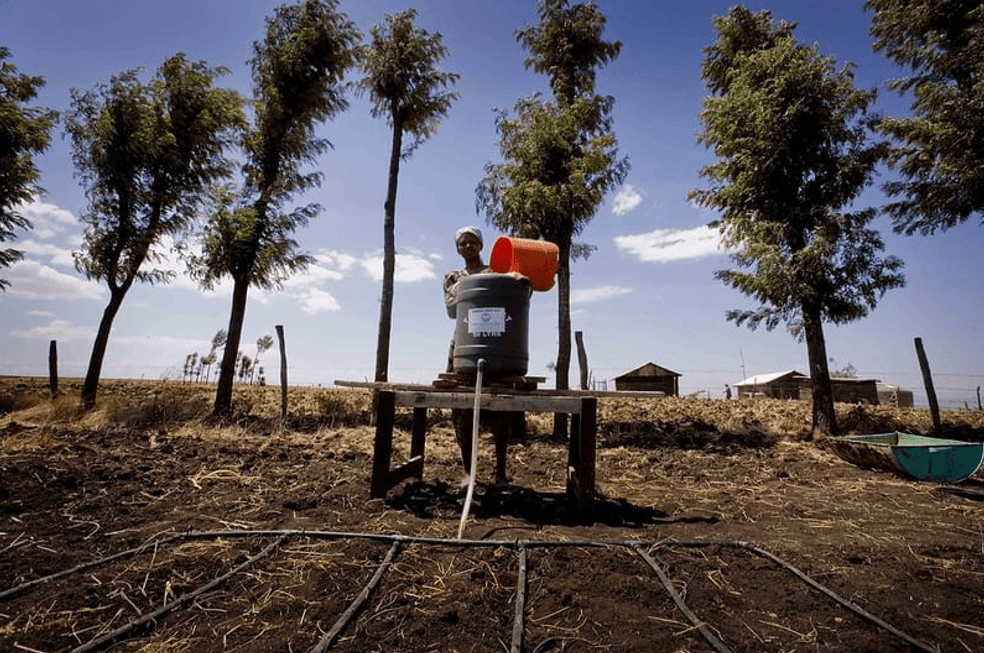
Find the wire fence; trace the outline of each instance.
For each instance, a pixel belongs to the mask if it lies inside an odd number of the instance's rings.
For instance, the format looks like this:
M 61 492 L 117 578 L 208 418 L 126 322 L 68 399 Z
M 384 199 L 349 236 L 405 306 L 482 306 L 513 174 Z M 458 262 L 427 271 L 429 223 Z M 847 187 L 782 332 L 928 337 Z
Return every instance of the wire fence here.
M 941 410 L 981 410 L 984 399 L 984 374 L 939 372 L 933 371 L 933 384 Z M 371 381 L 372 367 L 368 362 L 364 367 L 340 366 L 336 368 L 307 364 L 302 360 L 291 360 L 289 375 L 289 385 L 312 387 L 332 387 L 336 379 Z M 676 371 L 680 374 L 680 395 L 706 399 L 726 399 L 725 384 L 733 386 L 740 380 L 740 375 L 727 370 L 685 369 Z M 183 364 L 155 365 L 143 363 L 114 363 L 105 365 L 102 378 L 143 380 L 184 381 Z M 911 371 L 886 370 L 882 371 L 867 371 L 862 375 L 867 379 L 873 378 L 912 392 L 916 409 L 929 407 L 922 375 Z M 390 366 L 389 375 L 390 381 L 405 383 L 431 383 L 443 369 L 437 367 L 403 366 Z M 47 377 L 47 361 L 39 361 L 38 365 L 8 364 L 0 361 L 0 376 Z M 615 378 L 627 370 L 611 368 L 593 368 L 589 388 L 596 390 L 615 390 Z M 82 378 L 85 373 L 85 364 L 65 362 L 59 364 L 59 376 L 63 378 Z M 576 365 L 571 371 L 572 386 L 577 383 Z M 216 366 L 207 382 L 214 382 L 218 371 Z M 545 387 L 553 386 L 552 378 L 546 378 Z M 268 384 L 277 382 L 267 373 Z M 271 369 L 276 365 L 270 362 Z

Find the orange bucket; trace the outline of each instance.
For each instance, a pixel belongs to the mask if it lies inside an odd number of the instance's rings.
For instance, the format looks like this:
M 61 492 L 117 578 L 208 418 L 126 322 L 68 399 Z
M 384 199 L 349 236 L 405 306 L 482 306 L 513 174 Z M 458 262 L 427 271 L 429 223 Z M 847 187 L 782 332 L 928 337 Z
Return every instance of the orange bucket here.
M 556 244 L 540 240 L 501 236 L 495 241 L 491 254 L 490 267 L 496 273 L 509 273 L 516 272 L 529 278 L 533 289 L 540 291 L 547 291 L 553 287 L 555 275 L 559 267 L 559 250 Z

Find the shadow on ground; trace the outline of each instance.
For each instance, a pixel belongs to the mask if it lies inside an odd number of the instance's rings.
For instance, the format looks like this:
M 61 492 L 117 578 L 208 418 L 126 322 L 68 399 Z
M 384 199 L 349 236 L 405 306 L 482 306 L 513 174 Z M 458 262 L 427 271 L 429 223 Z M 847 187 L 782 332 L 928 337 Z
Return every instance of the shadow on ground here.
M 480 519 L 511 518 L 520 520 L 532 526 L 563 525 L 574 526 L 586 523 L 578 513 L 576 504 L 572 497 L 563 492 L 543 492 L 516 485 L 501 487 L 479 483 L 470 510 L 472 515 Z M 409 511 L 420 518 L 431 518 L 447 512 L 462 512 L 466 489 L 453 487 L 443 481 L 431 482 L 413 481 L 405 484 L 385 502 L 394 509 Z M 594 520 L 588 520 L 596 525 L 626 528 L 641 528 L 649 525 L 688 522 L 716 523 L 716 517 L 692 517 L 668 518 L 667 514 L 653 507 L 635 505 L 623 499 L 597 496 L 594 503 Z

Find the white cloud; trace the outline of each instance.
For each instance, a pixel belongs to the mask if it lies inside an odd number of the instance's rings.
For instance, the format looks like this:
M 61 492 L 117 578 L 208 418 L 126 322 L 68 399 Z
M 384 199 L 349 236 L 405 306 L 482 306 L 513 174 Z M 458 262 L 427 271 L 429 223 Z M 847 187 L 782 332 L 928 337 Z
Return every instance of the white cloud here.
M 576 289 L 571 292 L 571 304 L 588 303 L 606 301 L 632 292 L 631 288 L 609 285 L 590 288 Z
M 637 189 L 629 184 L 621 187 L 615 196 L 612 205 L 612 210 L 614 214 L 621 216 L 633 210 L 641 204 L 643 197 Z
M 86 300 L 102 299 L 105 295 L 105 291 L 100 284 L 75 275 L 66 274 L 46 265 L 30 260 L 23 260 L 10 267 L 6 277 L 10 285 L 5 294 L 12 299 L 52 301 L 81 299 Z
M 75 216 L 69 211 L 52 204 L 41 202 L 33 202 L 29 204 L 19 206 L 16 210 L 33 224 L 33 233 L 45 241 L 65 231 L 66 227 L 70 226 L 77 230 L 81 229 L 80 224 Z
M 341 307 L 335 298 L 330 293 L 316 289 L 311 289 L 306 293 L 297 297 L 301 300 L 302 311 L 310 315 L 315 315 L 324 312 L 336 311 L 341 310 Z
M 14 248 L 23 252 L 26 258 L 43 259 L 51 264 L 74 269 L 74 260 L 71 249 L 36 240 L 25 240 L 14 243 Z
M 351 255 L 332 250 L 331 251 L 321 250 L 314 257 L 316 266 L 329 270 L 332 270 L 339 274 L 339 278 L 341 278 L 341 273 L 347 272 L 358 262 L 357 258 Z
M 285 289 L 304 288 L 317 285 L 327 281 L 339 281 L 345 278 L 345 273 L 322 266 L 315 262 L 302 271 L 294 274 L 284 281 L 283 285 Z
M 26 329 L 11 330 L 10 335 L 15 337 L 38 340 L 56 340 L 64 342 L 75 340 L 87 340 L 93 336 L 91 328 L 77 326 L 66 320 L 53 320 L 49 324 Z
M 716 229 L 704 226 L 686 230 L 658 229 L 647 233 L 615 237 L 614 241 L 616 246 L 645 262 L 661 263 L 695 259 L 727 253 L 720 244 L 720 234 Z
M 436 279 L 435 267 L 432 261 L 418 254 L 397 254 L 394 282 L 408 283 Z M 383 256 L 365 256 L 359 263 L 375 282 L 381 281 L 383 276 Z

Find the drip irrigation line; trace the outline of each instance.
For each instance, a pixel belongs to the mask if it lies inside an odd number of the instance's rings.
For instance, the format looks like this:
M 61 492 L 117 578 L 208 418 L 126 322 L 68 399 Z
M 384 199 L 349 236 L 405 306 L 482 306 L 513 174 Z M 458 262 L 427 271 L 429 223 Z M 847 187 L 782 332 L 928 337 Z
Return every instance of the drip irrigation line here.
M 715 546 L 728 546 L 749 551 L 772 561 L 785 569 L 810 586 L 824 594 L 842 606 L 875 625 L 901 639 L 913 647 L 924 653 L 940 653 L 938 649 L 916 639 L 867 611 L 818 582 L 790 563 L 762 548 L 745 541 L 725 541 L 721 542 L 705 541 L 678 541 L 668 540 L 655 546 L 673 546 L 691 548 L 703 548 Z
M 556 540 L 502 539 L 498 540 L 427 537 L 395 533 L 344 531 L 332 531 L 297 529 L 245 529 L 239 530 L 193 531 L 173 535 L 170 539 L 208 539 L 231 538 L 268 537 L 284 535 L 295 537 L 308 537 L 316 539 L 365 539 L 386 543 L 399 542 L 406 545 L 422 544 L 455 547 L 503 547 L 514 548 L 521 544 L 529 548 L 542 547 L 608 547 L 655 546 L 666 541 L 636 540 Z
M 915 648 L 926 653 L 939 653 L 938 649 L 917 640 L 870 613 L 851 601 L 842 597 L 816 581 L 794 566 L 771 553 L 759 547 L 745 542 L 740 542 L 742 547 L 769 559 L 783 567 L 812 587 L 823 593 L 844 607 L 854 612 L 860 616 L 908 643 Z
M 615 542 L 571 540 L 470 540 L 424 537 L 408 535 L 365 532 L 331 531 L 316 531 L 301 529 L 259 529 L 247 530 L 188 531 L 174 534 L 142 544 L 136 547 L 77 565 L 0 591 L 0 602 L 26 591 L 36 586 L 96 567 L 123 558 L 140 554 L 151 548 L 182 540 L 202 540 L 226 538 L 275 537 L 309 537 L 317 539 L 367 539 L 386 543 L 399 542 L 406 545 L 419 544 L 464 547 L 513 547 L 520 543 L 528 547 L 587 547 L 650 545 L 654 543 L 633 541 Z
M 471 540 L 425 537 L 407 535 L 365 532 L 324 531 L 297 529 L 260 529 L 250 530 L 192 531 L 174 534 L 142 545 L 33 580 L 0 592 L 1 601 L 38 585 L 125 557 L 140 554 L 153 547 L 184 539 L 203 539 L 269 537 L 279 538 L 262 552 L 230 572 L 193 592 L 177 599 L 163 608 L 124 627 L 128 630 L 149 621 L 210 589 L 267 554 L 289 537 L 308 537 L 318 539 L 363 539 L 380 542 L 407 545 L 417 544 L 456 547 L 503 547 L 524 549 L 538 547 L 548 548 L 559 547 L 624 547 L 636 550 L 645 559 L 647 555 L 641 547 L 669 547 L 690 548 L 731 547 L 746 550 L 771 560 L 850 611 L 901 639 L 923 653 L 940 653 L 937 649 L 913 638 L 814 580 L 794 566 L 762 548 L 744 541 L 667 540 L 653 541 L 630 540 L 622 541 L 578 540 Z M 119 636 L 121 628 L 106 636 L 76 649 L 69 653 L 83 653 L 95 649 L 94 642 L 98 641 L 100 645 Z M 656 575 L 663 574 L 656 564 Z
M 183 535 L 173 535 L 162 539 L 150 541 L 133 548 L 110 555 L 100 559 L 82 563 L 73 567 L 31 580 L 19 585 L 0 591 L 0 601 L 4 601 L 33 587 L 42 584 L 89 569 L 93 567 L 141 553 L 152 546 L 155 547 L 183 537 Z
M 333 644 L 335 639 L 341 632 L 352 618 L 361 608 L 378 585 L 383 575 L 392 562 L 400 546 L 400 542 L 394 542 L 381 563 L 377 567 L 373 576 L 349 606 L 336 621 L 332 627 L 308 653 L 324 653 Z
M 698 616 L 690 610 L 682 597 L 673 585 L 671 580 L 652 556 L 637 545 L 632 548 L 653 570 L 680 610 L 713 648 L 720 653 L 731 653 L 730 649 L 715 635 L 710 630 Z
M 526 594 L 527 572 L 527 548 L 523 543 L 518 543 L 518 553 L 519 555 L 516 590 L 516 601 L 514 609 L 514 618 L 510 653 L 522 653 L 522 647 L 524 627 L 525 602 Z
M 284 534 L 261 551 L 226 573 L 188 593 L 182 595 L 158 609 L 143 615 L 111 632 L 90 641 L 74 649 L 69 653 L 85 653 L 98 650 L 104 646 L 113 642 L 130 632 L 140 627 L 154 622 L 168 612 L 187 603 L 218 586 L 234 575 L 245 569 L 268 555 L 287 539 L 288 535 Z

